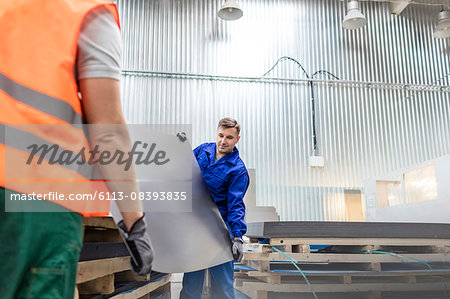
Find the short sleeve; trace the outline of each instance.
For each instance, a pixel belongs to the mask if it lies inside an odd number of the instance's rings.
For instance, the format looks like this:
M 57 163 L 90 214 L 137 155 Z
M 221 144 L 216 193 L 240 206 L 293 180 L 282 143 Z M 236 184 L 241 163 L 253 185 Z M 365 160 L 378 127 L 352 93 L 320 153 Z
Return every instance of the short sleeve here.
M 76 71 L 78 80 L 88 78 L 111 78 L 119 80 L 121 69 L 120 61 L 121 63 L 122 44 L 120 30 L 118 25 L 115 20 L 114 16 L 110 13 L 108 9 L 104 7 L 99 7 L 90 12 L 86 17 L 83 22 L 78 41 L 77 56 L 77 62 Z

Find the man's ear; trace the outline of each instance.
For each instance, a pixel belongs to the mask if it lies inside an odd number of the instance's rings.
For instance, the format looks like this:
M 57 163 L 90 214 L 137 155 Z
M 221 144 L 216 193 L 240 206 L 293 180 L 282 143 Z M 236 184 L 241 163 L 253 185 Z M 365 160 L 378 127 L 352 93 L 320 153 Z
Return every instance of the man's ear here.
M 237 137 L 237 143 L 240 139 L 240 136 Z

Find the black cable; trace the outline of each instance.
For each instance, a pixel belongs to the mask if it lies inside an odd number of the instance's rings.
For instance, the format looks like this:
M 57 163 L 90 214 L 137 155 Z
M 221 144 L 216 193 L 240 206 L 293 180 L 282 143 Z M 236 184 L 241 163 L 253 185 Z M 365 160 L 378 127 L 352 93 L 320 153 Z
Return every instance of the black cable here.
M 268 74 L 277 66 L 280 61 L 284 60 L 288 60 L 293 62 L 297 64 L 302 70 L 308 79 L 309 79 L 309 75 L 308 74 L 304 68 L 301 64 L 301 63 L 294 59 L 294 58 L 286 56 L 282 56 L 284 57 L 279 58 L 275 64 L 265 73 L 260 77 L 262 77 L 266 76 Z
M 265 73 L 260 77 L 263 77 L 267 75 L 277 66 L 280 61 L 287 60 L 291 61 L 298 65 L 302 70 L 305 75 L 308 79 L 313 79 L 317 75 L 321 74 L 326 75 L 335 79 L 339 81 L 339 78 L 330 72 L 325 70 L 318 70 L 310 77 L 303 66 L 296 59 L 287 56 L 283 56 L 277 60 L 275 64 Z M 318 147 L 317 144 L 316 126 L 315 113 L 315 102 L 313 85 L 313 81 L 309 81 L 310 92 L 311 96 L 312 125 L 313 145 L 313 152 L 315 156 Z
M 315 111 L 315 103 L 313 86 L 313 82 L 311 80 L 309 83 L 310 86 L 311 100 L 312 122 L 313 136 L 313 153 L 316 154 L 317 148 L 317 141 L 316 130 Z
M 310 81 L 310 87 L 312 111 L 312 119 L 313 127 L 312 125 L 313 131 L 313 151 L 314 155 L 316 154 L 318 146 L 317 145 L 316 124 L 315 115 L 315 102 L 313 85 L 313 81 Z M 315 77 L 316 75 L 321 74 L 327 75 L 337 80 L 339 80 L 339 78 L 333 74 L 325 70 L 317 70 L 311 77 L 311 79 Z
M 318 70 L 320 71 L 316 71 L 311 77 L 312 78 L 317 74 L 324 74 L 328 75 L 328 76 L 333 78 L 337 80 L 341 80 L 338 77 L 331 73 L 325 70 Z

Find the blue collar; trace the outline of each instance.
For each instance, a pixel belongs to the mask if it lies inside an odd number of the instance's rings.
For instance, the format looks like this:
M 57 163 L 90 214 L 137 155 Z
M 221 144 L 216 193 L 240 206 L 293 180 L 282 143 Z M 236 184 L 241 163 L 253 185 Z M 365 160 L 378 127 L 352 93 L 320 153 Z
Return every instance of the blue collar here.
M 239 152 L 237 148 L 238 147 L 234 147 L 233 151 L 230 153 L 224 156 L 220 159 L 212 163 L 223 163 L 227 162 L 235 166 L 238 161 L 239 157 Z M 209 146 L 205 148 L 205 152 L 206 152 L 211 156 L 215 158 L 216 150 L 216 144 L 214 143 Z

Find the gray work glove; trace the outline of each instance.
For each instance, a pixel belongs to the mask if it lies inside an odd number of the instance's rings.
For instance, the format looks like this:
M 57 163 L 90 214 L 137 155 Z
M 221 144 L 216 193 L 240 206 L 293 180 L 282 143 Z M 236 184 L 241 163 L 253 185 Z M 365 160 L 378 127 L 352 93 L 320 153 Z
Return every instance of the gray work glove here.
M 234 237 L 236 238 L 233 238 L 232 248 L 232 252 L 234 260 L 237 262 L 241 262 L 241 261 L 243 257 L 243 239 L 239 237 Z
M 147 233 L 147 225 L 144 216 L 135 222 L 128 232 L 122 219 L 118 224 L 118 228 L 125 239 L 131 254 L 131 258 L 130 261 L 134 272 L 140 275 L 145 275 L 151 272 L 151 266 L 153 259 L 153 252 L 152 248 L 151 241 Z

